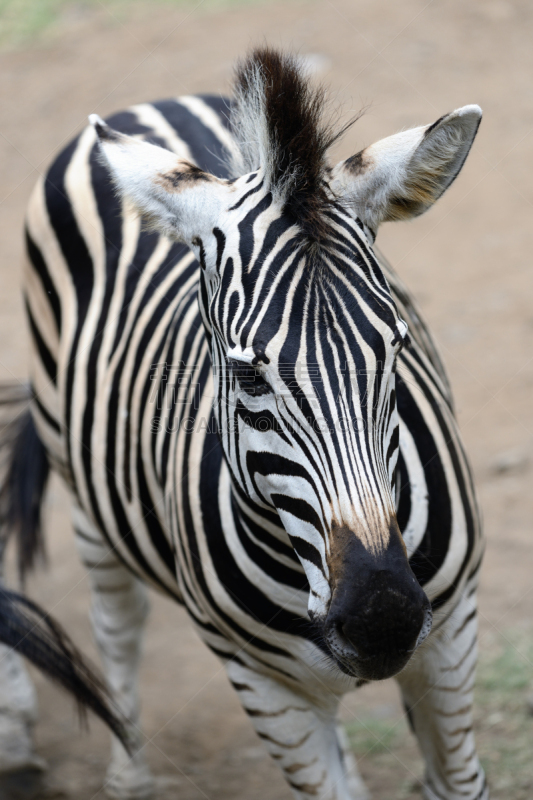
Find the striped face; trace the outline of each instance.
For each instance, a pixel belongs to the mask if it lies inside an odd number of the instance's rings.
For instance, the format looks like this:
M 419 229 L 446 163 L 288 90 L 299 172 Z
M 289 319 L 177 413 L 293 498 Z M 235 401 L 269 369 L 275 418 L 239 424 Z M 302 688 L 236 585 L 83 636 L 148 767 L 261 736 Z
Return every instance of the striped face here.
M 233 181 L 223 180 L 161 148 L 114 131 L 97 118 L 92 119 L 116 186 L 163 234 L 190 245 L 201 266 L 201 307 L 212 354 L 215 394 L 213 400 L 223 448 L 238 502 L 247 504 L 267 535 L 291 541 L 309 582 L 309 615 L 342 670 L 363 679 L 387 678 L 402 669 L 431 629 L 431 606 L 410 568 L 395 514 L 394 482 L 399 436 L 395 396 L 395 361 L 408 333 L 370 246 L 380 222 L 420 215 L 449 187 L 464 162 L 479 123 L 480 111 L 476 106 L 462 108 L 425 127 L 406 131 L 379 142 L 329 170 L 325 152 L 335 137 L 320 121 L 321 95 L 314 95 L 292 64 L 267 51 L 252 58 L 238 76 L 233 115 L 237 144 Z
M 336 532 L 350 530 L 365 552 L 377 556 L 387 549 L 396 526 L 393 484 L 399 439 L 395 395 L 395 360 L 408 335 L 359 220 L 333 204 L 328 214 L 328 240 L 317 253 L 309 250 L 297 224 L 265 188 L 260 171 L 234 183 L 234 200 L 213 231 L 194 244 L 202 269 L 202 307 L 211 339 L 215 388 L 215 407 L 224 451 L 238 490 L 261 509 L 277 512 L 306 571 L 311 587 L 309 611 L 314 618 L 324 619 L 344 564 Z

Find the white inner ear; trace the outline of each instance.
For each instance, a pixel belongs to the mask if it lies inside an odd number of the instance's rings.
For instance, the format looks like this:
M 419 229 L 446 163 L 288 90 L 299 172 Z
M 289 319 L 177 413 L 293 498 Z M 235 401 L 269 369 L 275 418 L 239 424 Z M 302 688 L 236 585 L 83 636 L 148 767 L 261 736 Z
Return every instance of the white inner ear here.
M 458 175 L 467 157 L 478 129 L 482 112 L 478 106 L 467 106 L 445 116 L 432 125 L 424 129 L 424 134 L 421 142 L 414 152 L 411 160 L 406 168 L 407 177 L 426 184 L 431 204 L 437 200 Z
M 333 170 L 331 187 L 340 199 L 353 209 L 373 236 L 381 221 L 407 219 L 423 213 L 435 202 L 454 180 L 464 163 L 476 134 L 481 117 L 481 109 L 477 106 L 466 106 L 443 117 L 432 125 L 411 129 L 379 141 L 354 156 L 339 164 Z
M 101 121 L 96 120 L 95 126 L 99 135 L 103 160 L 107 163 L 119 193 L 147 218 L 149 224 L 170 238 L 190 244 L 193 238 L 205 236 L 216 225 L 224 205 L 233 189 L 230 184 L 198 169 L 192 164 L 178 157 L 171 151 L 112 130 Z

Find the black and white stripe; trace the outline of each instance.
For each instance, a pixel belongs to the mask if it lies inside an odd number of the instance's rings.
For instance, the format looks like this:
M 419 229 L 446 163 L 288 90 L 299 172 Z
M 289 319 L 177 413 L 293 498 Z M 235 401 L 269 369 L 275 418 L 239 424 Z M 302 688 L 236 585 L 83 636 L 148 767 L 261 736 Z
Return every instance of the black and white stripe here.
M 86 128 L 57 158 L 33 194 L 27 220 L 26 300 L 32 338 L 33 415 L 50 461 L 71 487 L 80 554 L 91 571 L 95 600 L 95 623 L 112 687 L 135 722 L 136 697 L 123 687 L 132 684 L 145 605 L 139 578 L 184 603 L 203 639 L 223 660 L 245 708 L 298 798 L 364 798 L 366 793 L 336 733 L 335 713 L 338 696 L 359 685 L 361 675 L 331 649 L 324 631 L 335 588 L 339 530 L 350 530 L 364 552 L 377 559 L 390 548 L 398 523 L 413 572 L 430 601 L 434 616 L 433 632 L 398 677 L 427 762 L 426 799 L 485 800 L 488 796 L 473 744 L 470 717 L 471 672 L 475 661 L 475 583 L 483 550 L 472 478 L 457 430 L 448 381 L 433 342 L 408 293 L 385 260 L 372 248 L 369 223 L 339 198 L 329 198 L 320 211 L 320 231 L 312 228 L 315 210 L 305 205 L 306 225 L 299 226 L 297 192 L 286 176 L 276 184 L 273 165 L 257 162 L 237 178 L 229 166 L 228 151 L 239 164 L 235 127 L 247 116 L 216 96 L 197 96 L 135 106 L 106 120 L 114 130 L 166 148 L 188 164 L 187 173 L 160 173 L 176 195 L 215 177 L 230 199 L 224 205 L 224 220 L 185 245 L 143 226 L 133 205 L 116 194 L 93 127 Z M 110 771 L 116 796 L 148 796 L 151 782 L 141 755 L 128 762 L 117 743 Z M 127 643 L 123 652 L 106 630 L 114 625 Z

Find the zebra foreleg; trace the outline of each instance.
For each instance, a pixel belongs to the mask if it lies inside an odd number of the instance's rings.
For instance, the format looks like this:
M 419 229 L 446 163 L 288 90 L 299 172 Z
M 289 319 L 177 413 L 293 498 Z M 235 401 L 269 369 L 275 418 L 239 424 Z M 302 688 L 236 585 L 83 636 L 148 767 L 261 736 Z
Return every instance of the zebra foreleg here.
M 357 771 L 355 760 L 345 747 L 344 734 L 336 719 L 338 700 L 334 697 L 319 705 L 281 683 L 241 664 L 231 661 L 227 666 L 228 675 L 257 733 L 278 765 L 297 800 L 369 800 L 369 795 Z
M 442 628 L 415 656 L 412 663 L 398 678 L 406 707 L 426 763 L 426 771 L 423 793 L 425 800 L 488 800 L 489 794 L 483 770 L 478 760 L 472 727 L 473 723 L 472 707 L 477 653 L 477 627 L 475 591 L 466 592 L 458 606 Z
M 73 516 L 78 548 L 83 562 L 88 571 L 92 592 L 92 606 L 91 615 L 95 636 L 102 658 L 107 681 L 116 702 L 123 713 L 131 722 L 130 736 L 133 746 L 134 756 L 130 757 L 116 737 L 112 738 L 112 755 L 106 778 L 105 791 L 108 796 L 120 800 L 145 800 L 153 795 L 154 782 L 141 748 L 142 736 L 138 725 L 139 717 L 138 676 L 143 628 L 149 609 L 145 588 L 119 561 L 99 533 L 80 510 L 75 508 Z

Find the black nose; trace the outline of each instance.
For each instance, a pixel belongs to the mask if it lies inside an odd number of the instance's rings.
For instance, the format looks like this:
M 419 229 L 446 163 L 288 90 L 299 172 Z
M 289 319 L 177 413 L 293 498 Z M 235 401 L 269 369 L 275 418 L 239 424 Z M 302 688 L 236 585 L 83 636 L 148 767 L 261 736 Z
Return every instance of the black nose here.
M 341 667 L 351 674 L 367 680 L 381 680 L 397 674 L 407 663 L 418 646 L 430 632 L 432 616 L 430 603 L 411 570 L 401 544 L 393 536 L 386 550 L 377 556 L 362 553 L 360 543 L 351 544 L 352 553 L 345 553 L 343 574 L 337 579 L 325 625 L 325 637 L 330 650 Z
M 352 673 L 367 680 L 381 680 L 397 674 L 407 663 L 418 645 L 425 639 L 431 628 L 431 606 L 421 590 L 422 597 L 417 597 L 391 586 L 390 576 L 377 576 L 369 590 L 354 603 L 333 602 L 326 620 L 326 641 L 337 660 Z

